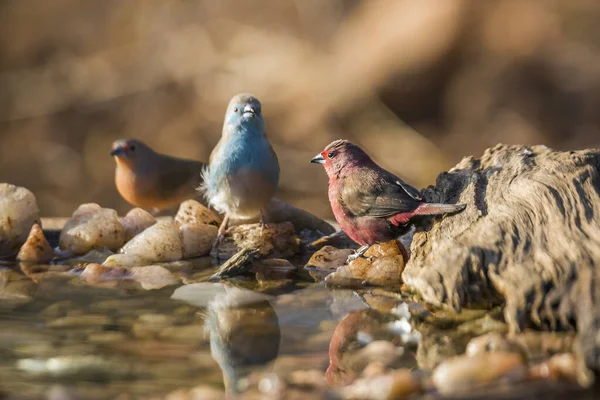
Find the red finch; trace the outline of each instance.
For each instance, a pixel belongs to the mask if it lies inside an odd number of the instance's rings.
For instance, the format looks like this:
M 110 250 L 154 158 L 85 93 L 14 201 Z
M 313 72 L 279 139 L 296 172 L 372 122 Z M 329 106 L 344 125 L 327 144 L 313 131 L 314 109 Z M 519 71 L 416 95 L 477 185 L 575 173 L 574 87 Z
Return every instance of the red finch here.
M 425 202 L 418 190 L 404 182 L 393 174 L 377 165 L 362 149 L 346 140 L 336 140 L 330 144 L 319 154 L 313 158 L 310 162 L 323 164 L 329 178 L 329 200 L 336 220 L 344 232 L 353 240 L 362 246 L 357 252 L 349 257 L 348 262 L 362 256 L 375 243 L 389 241 L 408 232 L 416 217 L 427 215 L 436 215 L 461 211 L 467 206 L 460 204 L 441 204 Z

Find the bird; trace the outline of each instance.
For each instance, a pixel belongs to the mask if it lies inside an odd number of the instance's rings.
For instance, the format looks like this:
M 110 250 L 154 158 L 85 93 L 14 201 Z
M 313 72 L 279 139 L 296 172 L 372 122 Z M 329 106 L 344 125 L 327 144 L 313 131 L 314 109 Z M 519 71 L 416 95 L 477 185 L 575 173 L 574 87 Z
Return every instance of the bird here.
M 211 153 L 208 166 L 202 171 L 203 183 L 199 189 L 204 195 L 210 205 L 224 216 L 212 249 L 215 251 L 225 235 L 230 219 L 248 220 L 259 216 L 264 227 L 264 211 L 276 192 L 279 180 L 280 170 L 278 159 L 266 135 L 261 103 L 254 95 L 243 93 L 234 96 L 227 105 L 221 139 Z
M 365 258 L 364 253 L 374 244 L 391 240 L 407 233 L 419 217 L 460 212 L 467 206 L 463 204 L 443 204 L 426 202 L 419 191 L 388 171 L 377 165 L 362 148 L 346 140 L 337 140 L 324 147 L 326 148 L 309 162 L 323 165 L 329 179 L 328 196 L 333 213 L 341 229 L 354 241 L 362 247 L 348 257 L 348 262 L 361 257 Z
M 110 154 L 116 160 L 115 182 L 118 192 L 128 203 L 151 211 L 155 213 L 178 205 L 183 201 L 198 197 L 196 189 L 201 182 L 201 173 L 206 164 L 199 161 L 178 158 L 156 152 L 140 140 L 132 139 L 121 139 L 113 142 Z

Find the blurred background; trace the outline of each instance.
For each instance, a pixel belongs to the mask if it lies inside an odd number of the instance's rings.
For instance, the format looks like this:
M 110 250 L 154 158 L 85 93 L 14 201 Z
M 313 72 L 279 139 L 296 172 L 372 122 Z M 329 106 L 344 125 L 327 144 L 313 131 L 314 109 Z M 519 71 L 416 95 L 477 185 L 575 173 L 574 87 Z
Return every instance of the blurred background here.
M 109 153 L 113 139 L 131 137 L 142 139 L 159 152 L 206 161 L 220 134 L 225 107 L 230 97 L 239 92 L 252 92 L 262 100 L 269 135 L 281 162 L 282 174 L 279 197 L 324 217 L 330 217 L 324 170 L 307 162 L 333 139 L 348 138 L 365 148 L 375 160 L 419 188 L 433 183 L 437 174 L 469 155 L 479 156 L 485 148 L 499 143 L 542 144 L 558 149 L 600 147 L 600 3 L 596 0 L 533 1 L 297 0 L 4 0 L 0 2 L 0 181 L 25 186 L 34 192 L 44 216 L 68 216 L 80 203 L 93 201 L 124 213 L 130 208 L 117 194 L 113 181 L 114 163 Z

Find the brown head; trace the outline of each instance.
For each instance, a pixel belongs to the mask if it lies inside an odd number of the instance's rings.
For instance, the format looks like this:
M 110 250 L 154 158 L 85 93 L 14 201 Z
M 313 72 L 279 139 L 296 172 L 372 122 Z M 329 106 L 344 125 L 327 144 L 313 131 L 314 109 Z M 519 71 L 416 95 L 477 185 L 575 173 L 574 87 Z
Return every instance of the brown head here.
M 373 162 L 370 157 L 359 147 L 347 140 L 337 140 L 324 147 L 326 148 L 309 162 L 316 163 L 323 165 L 329 177 L 337 176 L 344 171 L 350 171 L 354 168 L 374 163 Z
M 148 158 L 152 159 L 152 157 L 157 154 L 149 147 L 141 141 L 134 139 L 121 139 L 114 142 L 113 143 L 110 155 L 114 157 L 118 166 L 127 166 L 131 168 L 142 166 L 148 162 Z

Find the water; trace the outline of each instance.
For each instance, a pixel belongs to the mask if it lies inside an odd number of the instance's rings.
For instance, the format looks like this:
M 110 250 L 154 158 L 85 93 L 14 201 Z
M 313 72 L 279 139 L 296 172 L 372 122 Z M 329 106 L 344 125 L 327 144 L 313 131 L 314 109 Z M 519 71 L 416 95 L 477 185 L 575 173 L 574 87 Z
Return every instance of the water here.
M 329 345 L 338 322 L 354 311 L 367 310 L 367 303 L 351 290 L 328 290 L 323 284 L 294 284 L 282 289 L 266 290 L 276 294 L 263 294 L 220 284 L 202 283 L 169 286 L 156 290 L 145 290 L 136 282 L 128 280 L 102 280 L 91 283 L 54 265 L 55 272 L 47 272 L 48 267 L 36 267 L 40 272 L 26 274 L 17 266 L 4 266 L 0 280 L 3 284 L 0 312 L 0 385 L 3 393 L 21 398 L 37 398 L 60 388 L 84 398 L 112 398 L 124 394 L 144 397 L 165 395 L 175 390 L 207 385 L 229 391 L 242 390 L 246 377 L 254 371 L 276 371 L 283 374 L 295 370 L 317 370 L 324 374 L 329 365 Z M 405 366 L 417 366 L 413 355 L 407 353 Z M 209 275 L 213 270 L 205 270 L 202 274 Z M 188 276 L 198 276 L 192 271 L 188 271 Z

